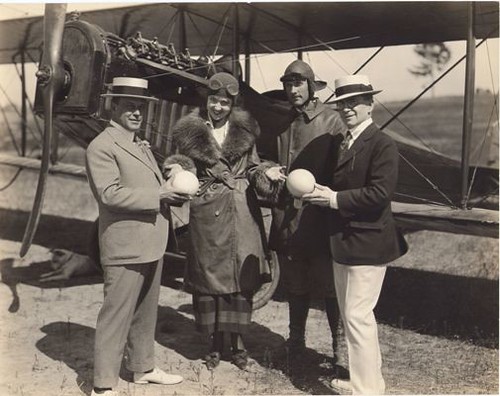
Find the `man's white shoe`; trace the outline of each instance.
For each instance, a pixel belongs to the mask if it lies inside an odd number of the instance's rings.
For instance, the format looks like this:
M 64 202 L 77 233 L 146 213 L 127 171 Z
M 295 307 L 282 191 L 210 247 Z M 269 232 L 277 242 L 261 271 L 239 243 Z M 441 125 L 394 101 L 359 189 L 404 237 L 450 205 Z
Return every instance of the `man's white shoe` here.
M 179 375 L 169 374 L 165 373 L 164 371 L 160 369 L 155 367 L 152 372 L 146 373 L 134 373 L 133 377 L 134 383 L 139 384 L 145 384 L 152 383 L 166 385 L 170 385 L 177 384 L 183 381 L 183 377 Z
M 111 390 L 107 390 L 103 393 L 97 393 L 93 390 L 92 389 L 91 396 L 116 396 L 117 394 L 117 393 Z
M 330 386 L 331 384 L 332 389 L 338 394 L 343 395 L 351 395 L 353 392 L 351 383 L 347 380 L 344 380 L 336 378 L 332 380 Z

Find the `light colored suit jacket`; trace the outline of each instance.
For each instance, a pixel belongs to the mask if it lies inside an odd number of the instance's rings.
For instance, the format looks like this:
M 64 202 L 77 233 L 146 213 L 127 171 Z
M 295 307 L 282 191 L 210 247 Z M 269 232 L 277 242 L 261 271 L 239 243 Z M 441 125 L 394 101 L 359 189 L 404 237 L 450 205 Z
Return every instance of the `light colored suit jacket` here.
M 155 261 L 162 257 L 166 249 L 168 232 L 168 223 L 164 214 L 165 210 L 160 203 L 159 189 L 163 180 L 161 172 L 149 148 L 142 149 L 134 143 L 124 130 L 109 126 L 89 144 L 86 154 L 86 163 L 89 183 L 99 208 L 99 241 L 101 264 L 106 265 L 139 264 Z

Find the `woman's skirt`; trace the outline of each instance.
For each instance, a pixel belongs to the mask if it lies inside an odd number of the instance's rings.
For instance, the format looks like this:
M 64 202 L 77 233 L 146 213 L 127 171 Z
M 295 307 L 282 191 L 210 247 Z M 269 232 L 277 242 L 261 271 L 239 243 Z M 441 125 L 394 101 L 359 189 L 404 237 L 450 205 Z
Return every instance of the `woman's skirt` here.
M 197 293 L 193 294 L 193 307 L 196 325 L 197 330 L 209 335 L 215 332 L 232 332 L 241 334 L 246 333 L 251 322 L 252 304 L 252 292 L 241 292 L 237 293 L 218 295 L 210 295 Z

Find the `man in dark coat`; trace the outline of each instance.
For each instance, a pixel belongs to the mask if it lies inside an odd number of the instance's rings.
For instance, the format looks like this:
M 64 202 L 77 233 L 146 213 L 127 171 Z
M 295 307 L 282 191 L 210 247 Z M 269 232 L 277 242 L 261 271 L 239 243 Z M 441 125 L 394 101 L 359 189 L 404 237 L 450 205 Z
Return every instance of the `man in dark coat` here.
M 327 235 L 327 212 L 322 208 L 310 205 L 299 208 L 294 207 L 293 198 L 284 187 L 285 176 L 293 170 L 301 168 L 310 171 L 319 183 L 326 183 L 328 173 L 332 167 L 330 153 L 334 136 L 340 136 L 346 129 L 337 112 L 323 104 L 315 95 L 317 91 L 325 87 L 326 83 L 315 80 L 313 71 L 308 64 L 300 60 L 296 60 L 289 65 L 281 78 L 288 101 L 292 105 L 286 129 L 277 133 L 276 140 L 278 149 L 276 158 L 269 158 L 278 164 L 269 162 L 261 165 L 256 175 L 264 174 L 274 187 L 274 198 L 277 202 L 272 211 L 273 216 L 270 234 L 270 247 L 277 251 L 282 275 L 289 302 L 289 337 L 287 341 L 287 347 L 292 356 L 300 356 L 305 348 L 305 330 L 311 297 L 324 299 L 329 324 L 332 334 L 332 342 L 336 361 L 336 338 L 339 316 L 332 277 L 333 273 Z
M 367 76 L 356 75 L 343 77 L 335 81 L 337 106 L 349 129 L 338 149 L 336 164 L 333 170 L 333 177 L 328 184 L 331 188 L 318 184 L 313 192 L 302 197 L 306 202 L 330 208 L 330 242 L 334 265 L 334 276 L 336 292 L 345 331 L 349 357 L 350 382 L 337 379 L 332 380 L 332 387 L 340 391 L 351 391 L 355 394 L 384 394 L 385 386 L 381 371 L 381 357 L 377 332 L 377 325 L 373 311 L 380 294 L 387 264 L 406 253 L 407 245 L 396 227 L 391 210 L 391 199 L 395 190 L 398 176 L 398 153 L 396 144 L 373 123 L 371 116 L 373 108 L 373 95 L 380 92 L 373 89 Z

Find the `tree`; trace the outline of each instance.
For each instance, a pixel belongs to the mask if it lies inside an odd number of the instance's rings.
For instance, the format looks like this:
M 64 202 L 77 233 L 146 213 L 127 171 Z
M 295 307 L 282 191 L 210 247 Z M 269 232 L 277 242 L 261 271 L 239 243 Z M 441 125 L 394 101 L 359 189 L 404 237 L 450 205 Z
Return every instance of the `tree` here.
M 418 77 L 429 78 L 431 83 L 435 80 L 437 73 L 440 72 L 449 61 L 451 57 L 451 52 L 447 46 L 444 43 L 441 42 L 437 43 L 431 43 L 419 44 L 415 46 L 414 50 L 421 58 L 420 64 L 408 69 L 410 73 Z M 434 90 L 431 91 L 434 98 Z

